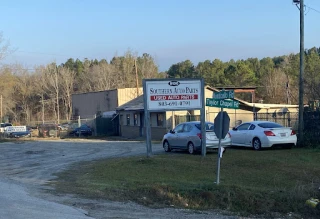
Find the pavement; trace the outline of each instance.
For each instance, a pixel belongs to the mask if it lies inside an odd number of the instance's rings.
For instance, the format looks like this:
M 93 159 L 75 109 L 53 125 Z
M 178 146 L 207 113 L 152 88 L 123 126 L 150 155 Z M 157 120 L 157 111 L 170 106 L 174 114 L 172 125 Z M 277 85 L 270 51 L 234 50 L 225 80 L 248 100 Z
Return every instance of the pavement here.
M 93 140 L 79 140 L 31 141 L 21 141 L 0 143 L 0 219 L 49 219 L 54 218 L 71 219 L 94 218 L 98 219 L 111 218 L 172 218 L 176 219 L 181 218 L 210 218 L 229 219 L 237 217 L 223 215 L 215 211 L 196 211 L 185 209 L 166 208 L 164 209 L 153 209 L 130 202 L 123 203 L 104 200 L 97 200 L 85 199 L 70 195 L 56 195 L 46 191 L 54 189 L 46 183 L 56 179 L 55 173 L 57 173 L 64 170 L 74 163 L 82 161 L 90 161 L 100 159 L 146 154 L 146 147 L 144 142 Z M 162 146 L 160 143 L 152 145 L 154 154 L 159 154 L 164 153 Z

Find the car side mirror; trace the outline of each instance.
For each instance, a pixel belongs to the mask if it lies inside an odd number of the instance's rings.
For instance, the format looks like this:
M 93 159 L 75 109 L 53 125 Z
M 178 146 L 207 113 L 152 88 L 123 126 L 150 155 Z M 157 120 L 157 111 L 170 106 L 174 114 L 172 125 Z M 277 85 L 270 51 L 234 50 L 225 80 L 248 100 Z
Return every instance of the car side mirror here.
M 235 127 L 232 128 L 233 131 L 237 131 L 237 128 Z
M 176 132 L 173 130 L 168 131 L 172 134 L 174 134 Z

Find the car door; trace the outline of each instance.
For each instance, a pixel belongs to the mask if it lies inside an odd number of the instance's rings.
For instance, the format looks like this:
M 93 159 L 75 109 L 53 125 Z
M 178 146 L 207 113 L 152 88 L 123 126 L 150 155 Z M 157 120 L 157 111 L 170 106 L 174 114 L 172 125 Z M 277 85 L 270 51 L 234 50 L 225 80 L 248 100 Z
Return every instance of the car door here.
M 246 132 L 245 134 L 244 132 L 244 142 L 243 142 L 245 146 L 251 146 L 252 142 L 251 144 L 254 134 L 254 130 L 255 132 L 256 125 L 252 124 L 251 124 Z
M 173 131 L 174 132 L 171 132 L 168 138 L 168 141 L 171 147 L 179 147 L 179 137 L 182 132 L 183 132 L 183 128 L 184 124 L 180 124 L 174 128 Z
M 182 133 L 181 131 L 178 135 L 178 139 L 177 139 L 179 147 L 182 148 L 186 148 L 187 146 L 187 144 L 190 138 L 191 138 L 190 133 L 191 135 L 190 131 L 192 130 L 192 126 L 190 124 L 186 124 L 183 126 Z
M 231 136 L 232 140 L 232 144 L 235 145 L 243 145 L 245 141 L 248 129 L 250 127 L 251 123 L 244 123 L 240 125 L 234 130 L 233 129 Z

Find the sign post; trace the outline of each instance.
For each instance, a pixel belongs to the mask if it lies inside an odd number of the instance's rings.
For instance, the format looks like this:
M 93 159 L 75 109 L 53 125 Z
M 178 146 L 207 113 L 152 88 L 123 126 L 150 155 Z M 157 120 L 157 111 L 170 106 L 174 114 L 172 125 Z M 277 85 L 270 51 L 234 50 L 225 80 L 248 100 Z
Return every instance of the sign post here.
M 204 79 L 173 79 L 143 79 L 143 85 L 144 113 L 144 122 L 146 141 L 147 157 L 152 156 L 151 131 L 151 125 L 150 123 L 151 117 L 150 113 L 153 112 L 187 110 L 200 110 L 201 118 L 202 147 L 202 155 L 205 156 L 206 152 L 206 141 L 205 118 L 205 106 L 204 83 Z
M 218 151 L 217 173 L 217 179 L 216 183 L 219 184 L 220 180 L 220 165 L 222 156 L 224 149 L 225 148 L 221 147 L 221 139 L 224 139 L 227 134 L 229 130 L 230 123 L 230 119 L 227 113 L 228 112 L 223 111 L 223 108 L 221 108 L 221 110 L 216 117 L 214 121 L 214 124 L 219 124 L 219 126 L 214 125 L 214 130 L 219 140 Z
M 222 154 L 224 150 L 225 149 L 221 147 L 221 139 L 224 139 L 226 135 L 228 132 L 230 124 L 230 119 L 227 113 L 228 112 L 223 111 L 223 108 L 238 109 L 239 107 L 239 101 L 234 100 L 234 90 L 222 90 L 222 91 L 214 93 L 213 98 L 207 98 L 206 101 L 206 106 L 213 107 L 219 107 L 220 111 L 216 117 L 214 121 L 214 129 L 215 133 L 219 140 L 218 151 L 217 172 L 217 179 L 216 184 L 218 185 L 220 182 L 220 169 Z
M 220 134 L 219 138 L 218 153 L 218 159 L 217 163 L 218 161 L 217 168 L 217 182 L 216 180 L 217 186 L 220 182 L 220 169 L 222 153 L 221 152 L 221 139 L 225 137 L 222 137 L 223 128 L 222 130 L 223 123 L 223 108 L 221 108 L 220 113 Z M 218 117 L 219 119 L 219 114 Z

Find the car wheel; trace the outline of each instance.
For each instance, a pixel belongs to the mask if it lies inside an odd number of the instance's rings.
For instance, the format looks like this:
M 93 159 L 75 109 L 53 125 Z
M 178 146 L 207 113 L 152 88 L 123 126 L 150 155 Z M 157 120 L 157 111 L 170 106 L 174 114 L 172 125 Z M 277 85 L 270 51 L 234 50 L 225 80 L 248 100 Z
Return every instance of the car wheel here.
M 163 147 L 165 151 L 166 152 L 170 152 L 171 150 L 170 146 L 167 140 L 165 142 L 164 140 Z
M 261 142 L 258 138 L 254 138 L 252 143 L 254 151 L 255 150 L 261 150 Z
M 195 152 L 194 148 L 194 144 L 191 142 L 189 142 L 188 145 L 188 150 L 189 154 L 194 154 Z

